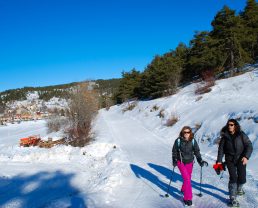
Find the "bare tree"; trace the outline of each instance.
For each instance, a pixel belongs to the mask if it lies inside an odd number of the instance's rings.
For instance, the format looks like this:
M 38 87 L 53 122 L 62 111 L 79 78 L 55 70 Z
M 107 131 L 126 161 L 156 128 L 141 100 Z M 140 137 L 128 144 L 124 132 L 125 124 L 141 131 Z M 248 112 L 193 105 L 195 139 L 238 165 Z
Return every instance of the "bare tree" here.
M 69 137 L 71 140 L 70 144 L 74 146 L 83 146 L 88 143 L 91 139 L 90 137 L 91 125 L 93 120 L 97 113 L 99 104 L 98 101 L 98 93 L 93 89 L 89 89 L 87 83 L 83 83 L 78 86 L 74 91 L 74 92 L 71 97 L 70 105 L 70 109 L 68 117 L 69 123 Z

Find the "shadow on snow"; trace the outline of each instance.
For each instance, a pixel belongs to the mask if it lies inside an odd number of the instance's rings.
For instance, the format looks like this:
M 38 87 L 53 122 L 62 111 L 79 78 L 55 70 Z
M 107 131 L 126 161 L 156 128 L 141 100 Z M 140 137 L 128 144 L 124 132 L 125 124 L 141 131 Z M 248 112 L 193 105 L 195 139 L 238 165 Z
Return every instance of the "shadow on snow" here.
M 69 174 L 58 171 L 55 172 L 40 172 L 36 174 L 32 175 L 18 175 L 11 178 L 0 177 L 0 207 L 6 206 L 9 207 L 31 207 L 29 208 L 38 207 L 62 207 L 83 208 L 87 207 L 85 203 L 83 198 L 79 196 L 80 191 L 71 185 L 71 180 L 75 175 L 70 173 Z
M 168 189 L 169 181 L 172 175 L 172 171 L 169 169 L 165 167 L 158 165 L 150 163 L 148 163 L 149 167 L 150 167 L 156 171 L 163 175 L 168 179 L 168 183 L 165 183 L 161 181 L 158 177 L 149 171 L 136 165 L 132 164 L 130 165 L 132 170 L 138 179 L 139 178 L 143 178 L 149 181 L 161 189 L 165 193 L 166 193 Z M 225 203 L 227 202 L 227 199 L 215 193 L 214 192 L 214 191 L 218 191 L 228 196 L 228 192 L 212 185 L 211 184 L 203 183 L 202 186 L 202 193 L 209 195 Z M 169 190 L 169 194 L 176 199 L 179 200 L 182 198 L 180 190 L 179 190 L 175 187 L 173 187 L 173 183 L 175 183 L 178 181 L 182 183 L 182 179 L 181 175 L 175 172 L 174 173 L 172 178 L 172 182 Z M 193 189 L 199 191 L 199 189 L 200 183 L 192 180 L 192 185 Z M 165 196 L 159 195 L 163 197 Z

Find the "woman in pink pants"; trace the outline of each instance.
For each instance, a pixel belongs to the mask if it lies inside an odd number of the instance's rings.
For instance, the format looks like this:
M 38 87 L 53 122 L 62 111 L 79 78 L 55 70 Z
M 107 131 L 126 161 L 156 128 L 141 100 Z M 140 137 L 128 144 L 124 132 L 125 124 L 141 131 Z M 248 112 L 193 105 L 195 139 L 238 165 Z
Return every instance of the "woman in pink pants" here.
M 173 165 L 174 167 L 178 166 L 179 169 L 183 179 L 183 184 L 181 190 L 181 191 L 184 195 L 184 202 L 186 206 L 191 206 L 192 204 L 192 194 L 191 177 L 193 166 L 194 156 L 195 156 L 200 166 L 208 165 L 207 161 L 203 161 L 201 156 L 200 151 L 198 144 L 194 138 L 194 135 L 191 128 L 188 126 L 184 126 L 181 131 L 178 138 L 175 141 L 172 151 L 172 157 Z

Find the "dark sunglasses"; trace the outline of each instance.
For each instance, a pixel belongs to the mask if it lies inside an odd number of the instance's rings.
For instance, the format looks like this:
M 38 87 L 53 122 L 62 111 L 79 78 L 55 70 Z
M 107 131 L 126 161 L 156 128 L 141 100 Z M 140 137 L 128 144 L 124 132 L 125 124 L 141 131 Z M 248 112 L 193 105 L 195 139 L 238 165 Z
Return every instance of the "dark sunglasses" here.
M 182 133 L 186 134 L 190 134 L 192 132 L 188 131 L 185 131 Z
M 228 124 L 228 126 L 235 126 L 235 124 Z

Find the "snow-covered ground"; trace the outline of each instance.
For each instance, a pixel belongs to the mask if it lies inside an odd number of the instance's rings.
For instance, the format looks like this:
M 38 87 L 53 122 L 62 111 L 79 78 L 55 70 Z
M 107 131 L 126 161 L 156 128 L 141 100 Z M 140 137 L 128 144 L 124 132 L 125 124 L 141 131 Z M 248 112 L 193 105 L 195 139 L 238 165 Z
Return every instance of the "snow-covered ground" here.
M 196 139 L 199 143 L 203 158 L 209 162 L 209 167 L 203 169 L 203 197 L 196 196 L 199 192 L 200 168 L 195 162 L 192 181 L 195 207 L 205 208 L 226 207 L 228 195 L 227 190 L 228 176 L 227 171 L 221 180 L 212 168 L 212 164 L 216 161 L 217 149 L 216 141 L 219 136 L 219 132 L 229 118 L 237 118 L 244 130 L 253 142 L 254 152 L 248 164 L 247 183 L 245 187 L 246 195 L 239 198 L 241 207 L 258 207 L 258 168 L 256 164 L 257 160 L 258 118 L 258 73 L 257 70 L 232 78 L 217 81 L 211 92 L 203 95 L 195 95 L 196 83 L 179 90 L 177 94 L 169 97 L 143 102 L 138 102 L 133 110 L 124 112 L 128 104 L 111 107 L 110 111 L 100 110 L 94 125 L 95 139 L 89 146 L 82 148 L 75 148 L 67 146 L 57 146 L 51 149 L 29 148 L 18 148 L 18 138 L 32 134 L 40 134 L 46 138 L 48 137 L 45 121 L 27 122 L 0 127 L 0 207 L 53 207 L 126 208 L 148 208 L 183 207 L 181 200 L 180 189 L 182 180 L 177 168 L 172 178 L 170 190 L 170 197 L 164 198 L 172 174 L 171 159 L 171 148 L 181 129 L 185 125 L 189 125 L 194 128 L 199 127 L 196 133 Z M 178 122 L 170 127 L 165 125 L 168 119 L 174 116 L 178 117 Z M 165 115 L 160 117 L 160 110 Z M 60 135 L 51 134 L 51 137 Z

